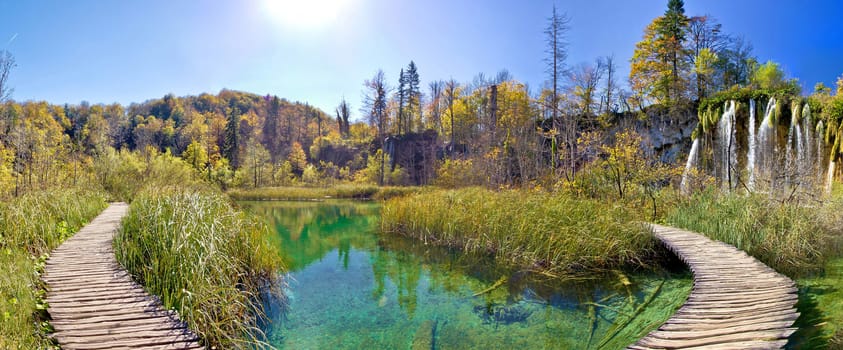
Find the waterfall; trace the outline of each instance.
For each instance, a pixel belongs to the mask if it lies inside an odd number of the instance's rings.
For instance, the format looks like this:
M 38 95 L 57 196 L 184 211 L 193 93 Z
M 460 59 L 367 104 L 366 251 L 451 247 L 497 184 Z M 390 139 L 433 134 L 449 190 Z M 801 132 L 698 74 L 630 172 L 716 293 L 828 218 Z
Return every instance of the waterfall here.
M 803 144 L 802 148 L 804 152 L 802 156 L 802 174 L 807 180 L 815 170 L 816 166 L 817 160 L 813 153 L 815 149 L 813 145 L 814 141 L 813 122 L 809 106 L 807 103 L 803 106 L 802 113 L 802 120 Z
M 829 163 L 827 176 L 826 179 L 825 190 L 826 194 L 831 194 L 832 187 L 834 176 L 835 169 L 835 165 L 836 165 L 834 161 L 830 161 Z
M 761 175 L 770 176 L 770 180 L 772 181 L 773 162 L 775 150 L 775 128 L 772 121 L 777 105 L 774 98 L 770 98 L 765 109 L 764 116 L 758 131 L 755 158 L 756 158 L 754 167 L 756 173 Z
M 690 194 L 690 191 L 688 181 L 691 171 L 696 167 L 697 161 L 700 145 L 700 137 L 693 140 L 692 146 L 685 167 L 681 180 L 680 185 L 680 192 L 685 195 Z
M 748 130 L 748 142 L 747 163 L 748 185 L 750 191 L 754 190 L 755 176 L 756 149 L 757 147 L 756 128 L 755 103 L 754 99 L 750 99 L 749 104 L 750 112 Z
M 732 188 L 736 177 L 732 172 L 735 168 L 736 159 L 735 154 L 736 147 L 735 142 L 734 127 L 736 107 L 736 102 L 733 100 L 724 105 L 724 112 L 718 122 L 717 129 L 718 136 L 719 154 L 721 158 L 722 166 L 720 177 L 721 177 L 721 183 L 725 184 L 730 189 Z
M 824 141 L 823 137 L 824 131 L 824 125 L 822 120 L 817 122 L 816 131 L 816 161 L 817 179 L 818 183 L 821 183 L 823 179 L 823 172 L 824 170 L 822 166 L 824 151 L 823 143 Z

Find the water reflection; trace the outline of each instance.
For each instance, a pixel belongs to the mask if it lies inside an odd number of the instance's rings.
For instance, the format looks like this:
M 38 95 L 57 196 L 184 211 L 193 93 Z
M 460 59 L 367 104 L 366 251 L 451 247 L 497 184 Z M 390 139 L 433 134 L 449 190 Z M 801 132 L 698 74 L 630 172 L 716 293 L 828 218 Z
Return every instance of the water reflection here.
M 264 217 L 277 234 L 276 238 L 290 270 L 289 305 L 284 311 L 276 307 L 270 316 L 276 321 L 265 329 L 271 342 L 283 348 L 406 348 L 410 346 L 425 348 L 596 348 L 601 345 L 611 348 L 626 345 L 647 326 L 657 325 L 660 317 L 667 318 L 677 304 L 681 304 L 690 286 L 690 280 L 670 275 L 612 272 L 597 280 L 542 280 L 529 273 L 507 269 L 484 257 L 466 255 L 456 251 L 425 245 L 417 241 L 379 234 L 379 206 L 373 203 L 337 202 L 243 202 L 245 208 Z M 639 318 L 637 310 L 646 303 L 666 310 L 664 314 Z

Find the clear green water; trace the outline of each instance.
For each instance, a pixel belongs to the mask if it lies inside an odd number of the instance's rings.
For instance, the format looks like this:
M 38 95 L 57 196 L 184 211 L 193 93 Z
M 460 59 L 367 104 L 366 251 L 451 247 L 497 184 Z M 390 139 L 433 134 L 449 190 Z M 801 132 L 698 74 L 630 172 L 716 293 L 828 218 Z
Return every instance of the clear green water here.
M 690 289 L 691 281 L 687 272 L 609 272 L 598 279 L 560 281 L 556 278 L 509 270 L 487 259 L 466 256 L 454 251 L 426 246 L 418 242 L 379 233 L 379 204 L 343 201 L 325 202 L 241 202 L 242 206 L 267 220 L 289 269 L 286 292 L 289 298 L 287 305 L 272 305 L 269 316 L 272 322 L 264 328 L 272 345 L 287 349 L 555 349 L 622 348 L 662 323 L 683 303 Z

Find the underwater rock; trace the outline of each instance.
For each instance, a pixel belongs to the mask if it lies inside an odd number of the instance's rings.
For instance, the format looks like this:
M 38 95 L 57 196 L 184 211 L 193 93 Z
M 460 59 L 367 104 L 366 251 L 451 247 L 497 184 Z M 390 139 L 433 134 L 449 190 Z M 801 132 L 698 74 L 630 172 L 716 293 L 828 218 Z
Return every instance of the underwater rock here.
M 435 349 L 435 341 L 437 321 L 433 320 L 425 320 L 416 331 L 411 349 L 414 350 L 430 350 Z
M 474 307 L 474 310 L 483 321 L 484 323 L 507 324 L 525 321 L 532 313 L 532 311 L 518 304 L 505 305 L 497 305 L 493 304 L 484 306 L 482 305 Z

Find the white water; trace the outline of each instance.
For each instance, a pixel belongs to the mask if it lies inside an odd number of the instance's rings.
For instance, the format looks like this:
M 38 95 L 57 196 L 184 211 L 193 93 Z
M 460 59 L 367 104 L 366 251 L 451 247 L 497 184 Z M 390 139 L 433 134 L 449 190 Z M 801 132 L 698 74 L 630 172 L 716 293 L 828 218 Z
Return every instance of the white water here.
M 754 190 L 755 178 L 755 172 L 756 152 L 757 146 L 756 127 L 755 104 L 754 98 L 749 100 L 750 111 L 748 131 L 748 144 L 747 161 L 748 187 L 750 191 Z
M 736 149 L 734 128 L 736 108 L 736 101 L 731 101 L 724 104 L 724 112 L 719 121 L 717 127 L 717 141 L 719 149 L 719 153 L 722 165 L 720 177 L 721 183 L 727 186 L 730 190 L 735 183 L 736 175 L 732 173 L 735 168 L 736 159 L 735 154 Z
M 764 117 L 758 130 L 756 152 L 755 158 L 756 158 L 754 167 L 755 173 L 764 176 L 770 176 L 769 179 L 772 179 L 773 160 L 775 151 L 775 129 L 772 120 L 777 105 L 775 99 L 771 98 L 768 102 L 764 113 Z
M 815 149 L 813 145 L 815 135 L 813 126 L 813 122 L 809 105 L 805 104 L 802 110 L 802 125 L 804 138 L 802 147 L 803 151 L 802 158 L 802 175 L 807 177 L 810 174 L 814 172 L 818 160 L 813 153 Z
M 832 189 L 832 186 L 834 175 L 836 163 L 832 161 L 833 162 L 829 162 L 828 171 L 825 186 L 825 190 L 826 194 L 830 194 Z
M 680 189 L 681 193 L 686 195 L 690 194 L 690 190 L 688 187 L 688 179 L 692 170 L 696 166 L 700 145 L 700 137 L 697 137 L 693 142 L 685 167 L 681 180 L 680 185 Z
M 824 125 L 822 120 L 817 122 L 816 131 L 816 159 L 817 179 L 823 179 L 823 172 L 824 170 L 821 164 L 824 160 L 824 138 L 823 140 L 824 132 Z

